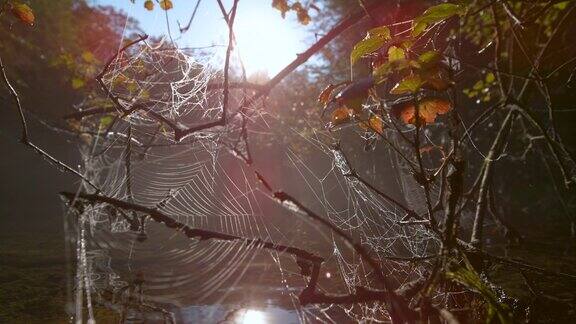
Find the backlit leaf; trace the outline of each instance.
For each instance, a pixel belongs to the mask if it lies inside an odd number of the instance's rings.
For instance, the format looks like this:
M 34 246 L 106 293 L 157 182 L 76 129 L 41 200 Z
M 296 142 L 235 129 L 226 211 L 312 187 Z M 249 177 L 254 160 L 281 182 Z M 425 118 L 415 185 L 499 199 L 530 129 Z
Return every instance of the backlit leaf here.
M 418 62 L 420 63 L 423 68 L 428 68 L 436 64 L 440 61 L 442 57 L 439 52 L 435 51 L 427 51 L 423 53 L 418 57 Z
M 452 107 L 449 101 L 439 98 L 429 97 L 418 102 L 419 124 L 423 125 L 434 122 L 438 114 L 444 114 L 450 111 Z M 391 114 L 405 123 L 417 125 L 415 104 L 411 101 L 393 105 L 391 109 Z
M 405 52 L 402 48 L 394 46 L 391 46 L 388 50 L 388 58 L 390 62 L 398 60 L 406 59 Z
M 363 129 L 367 131 L 370 130 L 375 132 L 379 134 L 383 134 L 383 124 L 381 118 L 375 115 L 374 115 L 370 117 L 368 121 L 363 121 L 359 122 L 359 126 Z
M 306 25 L 311 21 L 311 17 L 309 15 L 307 10 L 302 6 L 300 2 L 297 2 L 292 5 L 292 9 L 296 11 L 298 20 L 301 24 Z
M 165 10 L 169 10 L 173 8 L 173 4 L 171 0 L 160 0 L 159 4 L 160 4 L 161 9 Z
M 334 90 L 336 86 L 332 84 L 329 84 L 320 94 L 318 97 L 318 102 L 319 102 L 325 105 L 329 102 L 331 95 Z
M 412 60 L 402 59 L 398 59 L 400 60 L 389 61 L 382 64 L 373 70 L 373 76 L 376 81 L 376 83 L 380 83 L 386 80 L 387 76 L 394 72 L 401 71 L 410 68 L 420 68 L 417 62 Z
M 495 80 L 495 75 L 491 72 L 490 72 L 486 74 L 485 81 L 488 83 L 493 83 Z
M 426 30 L 427 26 L 427 23 L 421 22 L 414 22 L 412 30 L 412 36 L 417 36 L 419 35 Z
M 90 63 L 92 63 L 96 61 L 95 57 L 93 53 L 89 51 L 86 51 L 82 53 L 82 58 L 85 62 Z
M 367 38 L 357 43 L 354 47 L 352 51 L 350 56 L 351 64 L 354 64 L 363 56 L 374 52 L 381 48 L 384 44 L 385 40 L 381 38 L 376 37 L 374 38 Z
M 17 18 L 22 22 L 28 25 L 33 26 L 35 21 L 35 17 L 33 12 L 31 8 L 27 5 L 22 3 L 12 3 L 11 11 L 13 15 Z
M 345 107 L 340 107 L 333 111 L 331 117 L 331 125 L 333 126 L 337 126 L 345 123 L 349 121 L 350 121 L 351 116 L 354 112 Z
M 373 76 L 377 83 L 379 83 L 387 79 L 385 78 L 394 71 L 394 67 L 392 63 L 393 62 L 385 62 L 373 70 Z
M 385 43 L 387 41 L 391 39 L 391 34 L 389 28 L 385 26 L 381 26 L 368 30 L 366 37 L 361 41 L 357 43 L 351 53 L 351 64 L 355 63 L 363 56 L 374 52 L 381 48 Z
M 431 69 L 421 71 L 421 75 L 424 80 L 424 86 L 427 88 L 438 91 L 445 91 L 454 84 L 450 79 L 448 73 L 444 68 L 440 67 L 436 67 Z
M 82 78 L 76 77 L 75 76 L 72 80 L 71 85 L 73 89 L 78 89 L 84 87 L 85 83 L 85 82 Z
M 455 4 L 449 3 L 443 3 L 429 8 L 421 15 L 415 19 L 414 18 L 412 36 L 418 36 L 425 30 L 428 25 L 436 23 L 444 20 L 453 16 L 457 14 L 463 14 L 465 10 L 463 6 Z
M 382 27 L 377 27 L 369 30 L 367 33 L 367 38 L 379 38 L 385 40 L 387 40 L 391 38 L 391 34 L 389 28 L 385 26 L 380 26 Z
M 399 95 L 409 93 L 414 93 L 418 91 L 424 83 L 421 77 L 417 74 L 413 74 L 406 77 L 398 83 L 391 89 L 390 94 Z
M 99 127 L 101 128 L 99 129 L 104 129 L 111 125 L 114 120 L 114 117 L 111 115 L 106 115 L 102 117 L 101 116 Z
M 570 2 L 571 1 L 562 1 L 564 2 L 555 3 L 553 7 L 560 10 L 564 10 Z
M 415 19 L 418 22 L 423 22 L 429 24 L 439 22 L 457 14 L 463 14 L 465 8 L 460 5 L 449 3 L 443 3 L 429 8 L 419 17 Z
M 148 11 L 152 11 L 154 8 L 154 2 L 151 0 L 146 0 L 144 4 L 144 6 Z
M 290 6 L 288 4 L 286 0 L 273 0 L 272 3 L 272 7 L 275 8 L 281 12 L 281 13 L 282 18 L 286 18 L 285 17 L 286 12 L 290 10 Z

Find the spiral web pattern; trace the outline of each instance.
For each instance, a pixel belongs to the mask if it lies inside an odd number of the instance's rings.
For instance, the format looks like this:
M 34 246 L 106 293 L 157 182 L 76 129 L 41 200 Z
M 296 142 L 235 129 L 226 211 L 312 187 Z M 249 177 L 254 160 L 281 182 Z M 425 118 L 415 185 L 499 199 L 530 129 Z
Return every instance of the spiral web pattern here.
M 286 145 L 278 134 L 284 125 L 259 102 L 241 110 L 243 100 L 253 93 L 250 89 L 230 88 L 229 111 L 223 112 L 223 73 L 218 55 L 211 51 L 181 50 L 165 46 L 138 45 L 116 57 L 102 77 L 103 84 L 126 110 L 139 107 L 124 116 L 115 112 L 105 119 L 100 115 L 84 118 L 83 123 L 87 135 L 81 149 L 86 175 L 103 191 L 99 194 L 158 211 L 189 227 L 292 246 L 316 253 L 325 258 L 318 288 L 331 293 L 353 293 L 357 286 L 381 288 L 373 278 L 372 270 L 331 231 L 304 216 L 293 206 L 278 203 L 254 175 L 257 170 L 272 186 L 289 192 L 328 221 L 348 233 L 371 252 L 398 286 L 423 274 L 423 267 L 387 258 L 392 256 L 423 257 L 437 244 L 423 226 L 402 224 L 405 213 L 349 174 L 352 167 L 340 151 L 331 146 L 337 134 L 317 129 L 311 136 L 290 128 L 294 145 Z M 73 219 L 77 264 L 74 286 L 75 317 L 98 321 L 97 309 L 103 306 L 122 314 L 123 321 L 212 322 L 229 320 L 244 308 L 268 308 L 276 304 L 275 315 L 288 322 L 324 322 L 387 321 L 387 310 L 381 303 L 354 305 L 300 305 L 298 295 L 306 286 L 306 277 L 300 273 L 294 257 L 239 240 L 231 241 L 189 239 L 174 228 L 155 222 L 147 214 L 115 207 L 101 202 L 70 209 L 68 219 Z M 169 127 L 158 121 L 158 115 L 182 128 L 205 124 L 221 118 L 225 112 L 227 123 L 194 132 L 177 142 Z M 415 210 L 423 208 L 422 201 L 413 195 L 417 186 L 401 164 L 396 170 L 408 201 Z M 87 102 L 81 109 L 100 107 L 108 98 Z M 240 71 L 238 58 L 234 57 L 233 71 Z M 243 79 L 231 73 L 232 83 Z

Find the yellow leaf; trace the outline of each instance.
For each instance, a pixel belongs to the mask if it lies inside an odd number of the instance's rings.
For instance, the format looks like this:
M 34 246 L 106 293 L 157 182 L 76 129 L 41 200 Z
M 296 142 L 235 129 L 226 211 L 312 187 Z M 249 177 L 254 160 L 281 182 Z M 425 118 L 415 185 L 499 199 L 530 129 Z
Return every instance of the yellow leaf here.
M 74 77 L 72 80 L 72 88 L 74 89 L 78 89 L 84 87 L 85 83 L 86 82 L 82 79 L 78 77 Z
M 152 11 L 154 8 L 154 2 L 151 0 L 147 0 L 146 2 L 145 0 L 144 6 L 148 11 Z
M 487 83 L 493 83 L 495 81 L 495 77 L 494 73 L 490 72 L 486 75 L 485 79 Z
M 173 8 L 173 4 L 171 0 L 160 0 L 159 4 L 160 4 L 161 9 L 166 10 L 172 9 Z
M 82 58 L 85 62 L 90 63 L 96 62 L 95 61 L 95 57 L 92 52 L 88 51 L 86 51 L 82 53 Z
M 35 17 L 33 12 L 31 8 L 27 5 L 22 3 L 13 3 L 12 6 L 11 10 L 14 16 L 20 20 L 22 22 L 28 25 L 33 26 L 35 21 Z

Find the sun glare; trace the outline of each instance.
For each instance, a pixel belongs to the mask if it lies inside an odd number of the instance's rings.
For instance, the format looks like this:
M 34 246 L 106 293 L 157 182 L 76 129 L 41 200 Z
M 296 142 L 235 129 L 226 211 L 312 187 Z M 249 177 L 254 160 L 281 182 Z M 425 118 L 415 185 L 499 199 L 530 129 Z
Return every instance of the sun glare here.
M 261 6 L 256 9 L 246 13 L 239 13 L 234 27 L 238 43 L 238 48 L 248 74 L 252 74 L 258 72 L 264 72 L 271 76 L 275 74 L 292 61 L 296 56 L 304 47 L 303 37 L 304 33 L 304 27 L 298 26 L 294 22 L 287 19 L 282 19 L 279 12 L 267 6 Z
M 267 322 L 265 316 L 265 314 L 261 311 L 256 310 L 248 309 L 240 316 L 238 324 L 266 324 Z

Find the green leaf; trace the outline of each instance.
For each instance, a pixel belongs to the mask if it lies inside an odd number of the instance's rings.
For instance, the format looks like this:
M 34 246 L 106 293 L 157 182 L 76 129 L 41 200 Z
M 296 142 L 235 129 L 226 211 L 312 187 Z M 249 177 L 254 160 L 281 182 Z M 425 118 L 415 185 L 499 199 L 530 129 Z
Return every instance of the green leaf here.
M 449 3 L 443 3 L 438 5 L 428 8 L 422 15 L 414 19 L 412 35 L 417 36 L 421 34 L 425 30 L 428 25 L 436 23 L 444 20 L 458 14 L 459 16 L 465 12 L 465 8 L 460 5 Z
M 390 94 L 400 95 L 407 93 L 414 93 L 418 91 L 424 83 L 423 79 L 417 74 L 413 74 L 415 75 L 410 75 L 406 77 L 398 83 L 391 89 Z
M 85 82 L 82 78 L 78 77 L 74 77 L 71 84 L 73 89 L 78 89 L 84 87 L 85 83 Z
M 390 61 L 386 62 L 373 70 L 373 76 L 376 82 L 376 83 L 380 83 L 385 80 L 388 75 L 396 71 L 401 71 L 408 68 L 413 67 L 418 67 L 417 62 L 405 59 L 398 59 L 400 60 Z
M 423 53 L 418 57 L 418 61 L 423 68 L 428 68 L 437 63 L 441 60 L 441 56 L 439 52 L 435 51 L 427 51 Z
M 394 67 L 392 63 L 390 62 L 385 62 L 373 70 L 373 76 L 376 81 L 376 83 L 380 83 L 381 82 L 390 74 L 394 71 Z
M 421 22 L 417 22 L 415 21 L 413 25 L 412 32 L 412 36 L 416 37 L 426 30 L 427 26 L 427 23 Z
M 564 10 L 566 8 L 570 1 L 564 1 L 562 2 L 556 3 L 553 7 L 560 10 Z
M 385 26 L 373 28 L 367 32 L 367 36 L 361 41 L 357 43 L 352 51 L 350 56 L 352 65 L 354 64 L 363 56 L 374 52 L 382 47 L 386 41 L 390 40 L 391 34 L 389 28 Z
M 429 8 L 419 17 L 415 20 L 418 22 L 423 22 L 429 24 L 437 23 L 457 14 L 464 14 L 464 8 L 460 5 L 448 3 L 444 3 Z
M 493 83 L 495 80 L 495 76 L 492 72 L 488 72 L 485 78 L 485 79 L 487 83 Z
M 355 45 L 352 51 L 350 56 L 351 64 L 353 65 L 364 55 L 372 53 L 381 48 L 384 44 L 385 40 L 382 38 L 374 37 L 376 38 L 366 38 Z
M 369 30 L 367 33 L 367 38 L 378 38 L 384 40 L 388 40 L 391 38 L 391 34 L 389 28 L 385 26 L 380 26 L 382 27 L 377 27 Z
M 484 88 L 484 82 L 482 80 L 478 80 L 473 86 L 473 89 L 476 90 L 480 90 Z
M 390 62 L 391 62 L 404 59 L 406 58 L 405 53 L 405 52 L 402 48 L 394 46 L 391 46 L 388 50 L 388 58 Z
M 100 129 L 103 129 L 109 126 L 114 121 L 114 117 L 111 115 L 104 115 L 100 120 L 100 126 L 99 124 Z
M 92 63 L 96 62 L 96 59 L 93 53 L 89 51 L 84 51 L 81 56 L 82 56 L 82 59 L 87 63 Z

